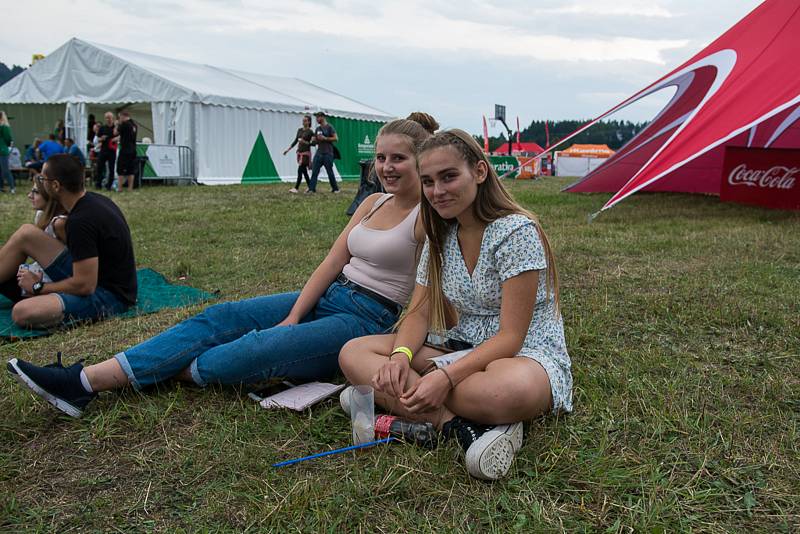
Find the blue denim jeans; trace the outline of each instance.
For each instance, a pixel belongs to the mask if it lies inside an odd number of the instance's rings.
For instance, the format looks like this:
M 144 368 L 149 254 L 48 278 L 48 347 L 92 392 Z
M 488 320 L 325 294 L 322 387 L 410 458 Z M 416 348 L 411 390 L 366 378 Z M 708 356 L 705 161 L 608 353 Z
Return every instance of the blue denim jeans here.
M 83 321 L 90 321 L 99 320 L 128 311 L 128 304 L 120 299 L 117 295 L 105 288 L 97 286 L 92 294 L 85 296 L 74 295 L 65 293 L 55 293 L 60 299 L 62 303 L 63 319 L 64 324 Z M 73 276 L 73 262 L 72 257 L 68 249 L 64 248 L 61 253 L 43 270 L 54 283 Z
M 299 296 L 298 291 L 214 305 L 158 335 L 115 356 L 133 385 L 137 389 L 168 379 L 188 367 L 195 382 L 202 386 L 210 383 L 237 384 L 261 381 L 276 377 L 307 381 L 328 378 L 338 371 L 338 354 L 344 344 L 351 339 L 367 335 L 387 332 L 399 318 L 394 312 L 363 294 L 334 282 L 309 314 L 297 325 L 275 326 L 286 317 Z
M 312 163 L 312 174 L 310 180 L 309 189 L 312 191 L 316 191 L 317 183 L 321 168 L 325 168 L 332 191 L 338 190 L 338 188 L 333 169 L 334 154 L 324 154 L 316 151 Z
M 15 179 L 13 174 L 10 170 L 9 159 L 8 155 L 4 156 L 0 155 L 0 190 L 4 189 L 3 188 L 3 183 L 7 181 L 10 190 L 15 188 Z

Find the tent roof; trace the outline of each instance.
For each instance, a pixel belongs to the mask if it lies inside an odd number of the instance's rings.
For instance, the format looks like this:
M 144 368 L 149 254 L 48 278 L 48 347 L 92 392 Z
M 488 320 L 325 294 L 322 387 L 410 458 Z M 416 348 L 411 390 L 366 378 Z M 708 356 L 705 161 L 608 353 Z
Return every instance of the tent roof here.
M 0 102 L 36 104 L 78 102 L 99 103 L 158 102 L 185 101 L 219 105 L 292 112 L 301 112 L 323 110 L 332 115 L 369 120 L 385 121 L 393 117 L 382 111 L 296 78 L 288 78 L 240 71 L 157 56 L 109 46 L 91 43 L 74 38 L 0 88 Z
M 800 119 L 800 63 L 796 59 L 800 49 L 800 4 L 795 0 L 767 0 L 702 51 L 663 77 L 573 133 L 566 140 L 611 114 L 659 90 L 674 86 L 676 94 L 652 122 L 613 157 L 567 190 L 572 191 L 595 191 L 612 189 L 617 192 L 602 208 L 606 209 L 641 189 L 718 193 L 724 145 L 760 147 L 800 147 L 800 130 L 796 125 Z
M 545 150 L 537 143 L 533 142 L 512 142 L 512 153 L 520 153 L 524 152 L 528 153 L 539 154 Z M 496 146 L 494 152 L 498 153 L 503 153 L 507 152 L 508 146 L 508 142 L 506 141 Z

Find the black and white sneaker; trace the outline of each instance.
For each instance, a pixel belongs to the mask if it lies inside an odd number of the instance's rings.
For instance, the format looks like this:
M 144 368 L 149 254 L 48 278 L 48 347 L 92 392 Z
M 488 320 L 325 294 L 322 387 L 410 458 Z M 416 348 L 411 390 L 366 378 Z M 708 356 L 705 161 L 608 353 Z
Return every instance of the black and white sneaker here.
M 447 438 L 454 437 L 465 451 L 465 461 L 468 471 L 473 477 L 485 480 L 496 480 L 506 475 L 513 461 L 515 453 L 522 447 L 523 430 L 521 422 L 508 425 L 481 425 L 457 416 L 443 426 L 443 432 Z
M 60 351 L 57 355 L 58 362 L 41 367 L 15 358 L 7 362 L 7 369 L 19 382 L 63 412 L 73 417 L 80 417 L 88 403 L 95 398 L 98 394 L 87 392 L 83 386 L 79 375 L 84 367 L 80 361 L 66 368 L 62 364 Z

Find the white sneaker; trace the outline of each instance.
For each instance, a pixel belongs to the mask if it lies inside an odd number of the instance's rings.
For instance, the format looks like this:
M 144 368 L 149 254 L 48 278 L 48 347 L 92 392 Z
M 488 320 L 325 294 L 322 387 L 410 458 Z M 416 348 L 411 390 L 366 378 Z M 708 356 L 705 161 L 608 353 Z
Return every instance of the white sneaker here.
M 288 191 L 293 194 L 297 194 L 298 192 L 299 191 L 295 188 L 292 188 Z
M 353 386 L 349 386 L 340 392 L 339 399 L 340 405 L 345 413 L 348 415 L 350 415 L 351 398 L 354 388 Z
M 508 425 L 480 425 L 459 417 L 456 417 L 445 425 L 444 433 L 448 437 L 455 437 L 465 452 L 465 461 L 469 474 L 476 478 L 484 480 L 496 480 L 506 475 L 510 468 L 516 452 L 521 448 L 523 433 L 521 422 Z

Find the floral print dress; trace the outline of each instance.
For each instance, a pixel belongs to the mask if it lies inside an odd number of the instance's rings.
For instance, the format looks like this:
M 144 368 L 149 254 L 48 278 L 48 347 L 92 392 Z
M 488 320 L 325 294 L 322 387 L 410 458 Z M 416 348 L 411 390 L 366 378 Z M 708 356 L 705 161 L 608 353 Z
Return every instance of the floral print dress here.
M 519 356 L 533 359 L 545 369 L 550 381 L 554 412 L 572 412 L 572 384 L 571 361 L 566 348 L 562 316 L 554 312 L 555 304 L 553 294 L 548 296 L 546 287 L 547 267 L 545 252 L 535 222 L 522 214 L 513 214 L 493 221 L 485 228 L 478 260 L 471 276 L 468 271 L 457 238 L 458 224 L 452 225 L 444 243 L 442 266 L 442 286 L 445 295 L 458 312 L 458 324 L 446 333 L 447 337 L 467 342 L 477 346 L 498 333 L 500 324 L 501 295 L 503 282 L 526 271 L 539 270 L 537 296 L 533 316 Z M 429 247 L 426 241 L 418 266 L 417 283 L 427 286 Z

